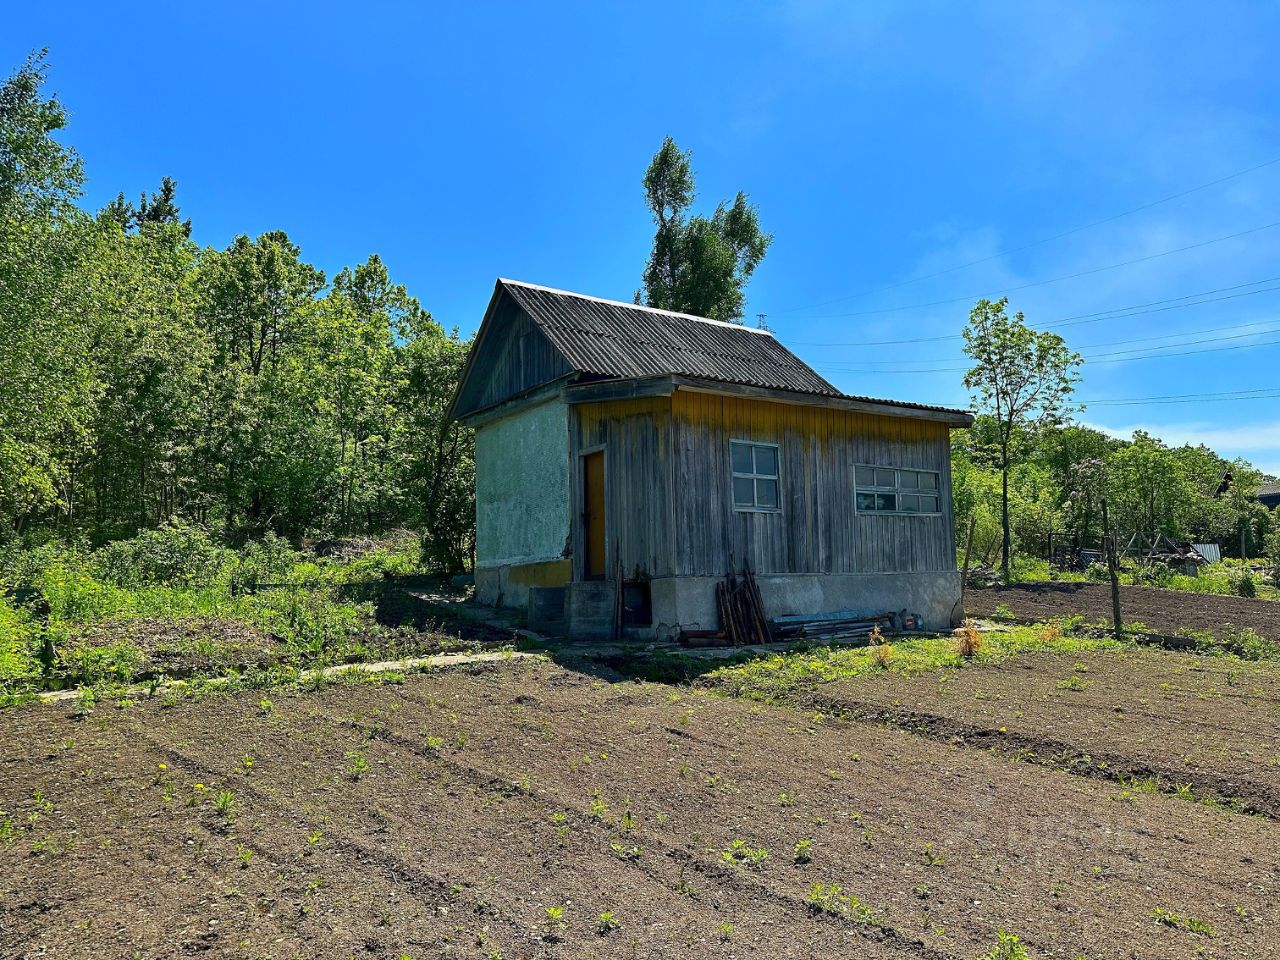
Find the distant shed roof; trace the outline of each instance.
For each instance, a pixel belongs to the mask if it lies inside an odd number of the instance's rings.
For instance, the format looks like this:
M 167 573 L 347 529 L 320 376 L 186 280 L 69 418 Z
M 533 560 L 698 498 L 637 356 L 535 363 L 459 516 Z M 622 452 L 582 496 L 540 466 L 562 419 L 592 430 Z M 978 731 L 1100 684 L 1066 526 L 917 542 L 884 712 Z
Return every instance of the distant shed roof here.
M 498 281 L 532 319 L 577 372 L 607 377 L 630 378 L 675 374 L 767 388 L 837 397 L 843 394 L 766 331 L 648 307 L 612 301 L 505 279 Z
M 1280 483 L 1265 483 L 1258 488 L 1257 499 L 1267 506 L 1271 507 L 1280 506 Z

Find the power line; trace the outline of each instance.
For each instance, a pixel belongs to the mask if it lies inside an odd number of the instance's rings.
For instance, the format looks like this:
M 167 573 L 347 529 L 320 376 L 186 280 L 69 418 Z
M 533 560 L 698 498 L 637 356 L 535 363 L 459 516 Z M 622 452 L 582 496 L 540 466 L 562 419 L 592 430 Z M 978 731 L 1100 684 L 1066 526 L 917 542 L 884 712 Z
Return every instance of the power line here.
M 1280 276 L 1145 303 L 1119 307 L 1090 314 L 1075 315 L 1045 324 L 1041 329 L 1054 329 L 1112 319 L 1121 319 L 1229 300 L 1270 292 L 1280 291 L 1280 286 L 1270 287 L 1206 299 L 1193 299 L 1278 281 Z M 893 340 L 832 342 L 828 341 L 787 341 L 795 346 L 855 346 L 859 347 L 900 345 L 955 340 L 963 340 L 963 334 L 952 334 L 929 337 L 917 337 Z
M 1094 401 L 1082 401 L 1088 406 L 1110 406 L 1212 402 L 1224 402 L 1240 400 L 1280 399 L 1280 390 L 1273 389 L 1268 392 L 1245 391 L 1235 395 L 1189 395 Z
M 1280 156 L 1253 166 L 1104 218 L 1069 229 L 1056 234 L 999 251 L 993 254 L 932 273 L 913 277 L 897 283 L 803 307 L 794 308 L 773 312 L 784 314 L 803 312 L 807 310 L 868 296 L 946 275 L 973 266 L 982 264 L 1006 255 L 1024 250 L 1106 224 L 1232 180 L 1280 162 Z
M 1262 321 L 1254 321 L 1242 324 L 1234 324 L 1218 327 L 1184 331 L 1177 333 L 1080 345 L 1081 350 L 1098 347 L 1117 346 L 1135 343 L 1149 343 L 1153 341 L 1177 339 L 1178 338 L 1261 326 L 1277 322 L 1273 319 Z M 948 362 L 952 357 L 939 357 L 912 361 L 888 360 L 860 361 L 868 365 L 894 366 L 907 363 Z M 1280 327 L 1264 330 L 1257 330 L 1228 337 L 1214 337 L 1213 341 L 1259 336 L 1280 332 Z M 1211 341 L 1205 340 L 1197 340 L 1144 349 L 1160 350 L 1192 345 Z M 1118 354 L 1099 354 L 1094 356 L 1112 356 Z M 1119 351 L 1118 353 L 1139 352 L 1137 351 Z
M 1280 220 L 1249 229 L 1149 255 L 1070 274 L 1027 283 L 986 293 L 921 303 L 838 314 L 820 315 L 806 319 L 838 319 L 887 314 L 938 306 L 972 302 L 985 297 L 989 299 L 993 295 L 1002 295 L 1032 288 L 1084 277 L 1149 261 L 1249 235 L 1280 226 Z
M 1199 393 L 1096 400 L 1085 399 L 1077 401 L 1088 407 L 1111 405 L 1126 405 L 1164 402 L 1173 403 L 1211 401 L 1224 401 L 1280 398 L 1280 388 L 1269 387 L 1265 388 L 1254 388 L 1236 391 Z M 952 401 L 943 403 L 931 403 L 930 405 L 948 407 L 963 407 L 966 401 Z
M 1179 353 L 1158 353 L 1113 359 L 1107 359 L 1108 355 L 1102 355 L 1103 359 L 1084 358 L 1085 362 L 1093 365 L 1119 363 L 1178 356 L 1184 356 L 1215 352 L 1265 347 L 1280 344 L 1280 339 L 1250 344 L 1239 344 L 1186 351 Z M 917 374 L 966 372 L 971 367 L 960 367 L 921 369 L 893 369 L 865 368 L 824 366 L 817 369 L 835 372 L 854 372 L 884 374 Z M 1187 344 L 1172 344 L 1169 348 L 1185 346 Z M 1133 351 L 1120 351 L 1124 353 Z

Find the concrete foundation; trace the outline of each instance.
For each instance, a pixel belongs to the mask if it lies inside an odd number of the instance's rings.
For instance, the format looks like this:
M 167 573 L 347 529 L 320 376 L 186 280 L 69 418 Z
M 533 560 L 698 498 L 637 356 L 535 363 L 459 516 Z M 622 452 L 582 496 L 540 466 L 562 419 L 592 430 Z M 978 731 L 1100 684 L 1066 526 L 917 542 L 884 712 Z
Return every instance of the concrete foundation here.
M 568 635 L 576 639 L 608 639 L 612 637 L 615 615 L 616 585 L 609 581 L 590 581 L 568 583 L 565 594 L 565 618 Z
M 757 580 L 767 617 L 851 610 L 874 612 L 905 610 L 920 616 L 925 630 L 942 631 L 952 628 L 959 618 L 960 575 L 957 571 L 922 573 L 757 575 Z M 661 638 L 683 629 L 714 629 L 719 626 L 714 594 L 717 577 L 683 577 L 656 579 L 651 584 L 654 619 L 653 635 Z
M 960 572 L 921 573 L 757 575 L 767 617 L 826 613 L 840 610 L 908 612 L 919 616 L 926 631 L 945 631 L 956 625 L 959 617 Z M 585 640 L 611 637 L 614 612 L 614 585 L 607 581 L 565 583 L 569 576 L 568 561 L 533 565 L 540 569 L 502 567 L 476 571 L 477 599 L 483 604 L 529 608 L 530 615 L 547 622 L 558 620 L 556 607 L 563 603 L 563 626 L 568 635 Z M 630 637 L 662 639 L 675 635 L 681 629 L 718 629 L 714 577 L 657 578 L 650 583 L 653 615 L 653 627 L 628 627 L 625 632 Z
M 530 589 L 537 587 L 563 587 L 570 579 L 572 572 L 571 561 L 567 559 L 554 560 L 521 564 L 502 564 L 484 567 L 478 566 L 475 572 L 476 597 L 478 602 L 490 606 L 525 607 L 529 601 Z

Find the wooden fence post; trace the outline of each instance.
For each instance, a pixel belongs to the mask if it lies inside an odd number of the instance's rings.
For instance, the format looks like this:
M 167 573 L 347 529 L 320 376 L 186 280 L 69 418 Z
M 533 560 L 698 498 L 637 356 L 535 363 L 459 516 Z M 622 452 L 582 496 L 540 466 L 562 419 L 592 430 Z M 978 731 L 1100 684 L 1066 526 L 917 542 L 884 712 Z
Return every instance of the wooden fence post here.
M 1104 550 L 1106 555 L 1111 587 L 1113 620 L 1113 629 L 1117 642 L 1123 642 L 1124 638 L 1123 625 L 1121 611 L 1115 541 L 1111 533 L 1108 510 L 1107 499 L 1104 495 L 1101 499 L 1101 507 L 1104 532 Z
M 965 555 L 963 564 L 960 597 L 960 605 L 961 617 L 965 616 L 965 608 L 964 604 L 967 586 L 967 579 L 970 566 L 971 551 L 976 524 L 976 512 L 971 517 L 965 547 Z

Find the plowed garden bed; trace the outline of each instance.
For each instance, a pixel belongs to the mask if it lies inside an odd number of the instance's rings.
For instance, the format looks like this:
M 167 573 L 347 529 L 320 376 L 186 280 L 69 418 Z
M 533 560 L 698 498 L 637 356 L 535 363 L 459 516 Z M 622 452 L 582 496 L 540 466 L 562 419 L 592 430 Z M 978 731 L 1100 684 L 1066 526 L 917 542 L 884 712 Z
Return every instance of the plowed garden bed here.
M 1134 789 L 1180 790 L 1202 800 L 1218 800 L 1280 820 L 1280 665 L 1135 648 L 1081 654 L 1031 653 L 979 667 L 907 675 L 885 672 L 817 687 L 810 702 L 823 708 L 904 726 L 938 738 L 958 740 L 1039 762 L 1057 764 L 1082 775 L 1133 781 Z
M 1139 621 L 1155 632 L 1170 635 L 1181 629 L 1207 630 L 1219 635 L 1226 625 L 1250 628 L 1268 639 L 1280 641 L 1280 602 L 1273 601 L 1121 585 L 1122 618 L 1127 622 Z M 1019 620 L 1035 620 L 1082 614 L 1088 621 L 1110 621 L 1112 614 L 1110 585 L 1100 583 L 1029 583 L 970 590 L 966 596 L 966 610 L 971 615 L 990 618 L 1002 604 Z
M 241 693 L 165 707 L 155 700 L 74 719 L 66 706 L 32 706 L 0 714 L 7 750 L 0 758 L 0 804 L 12 826 L 0 847 L 0 957 L 123 957 L 143 956 L 583 958 L 837 957 L 972 960 L 992 950 L 999 929 L 1018 933 L 1035 958 L 1270 958 L 1280 937 L 1280 834 L 1274 821 L 1151 794 L 874 724 L 831 721 L 805 712 L 532 662 L 407 679 L 401 686 L 341 685 L 306 694 Z

